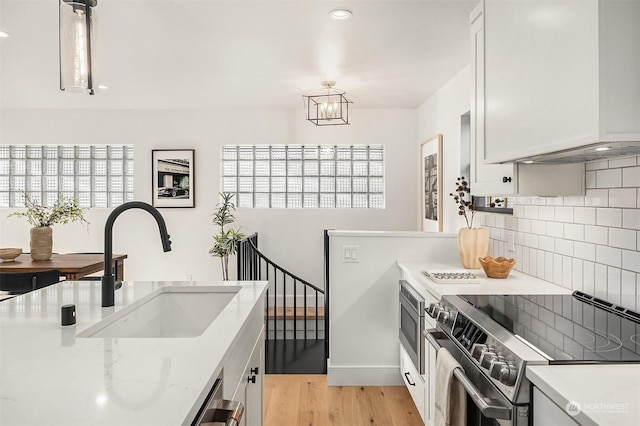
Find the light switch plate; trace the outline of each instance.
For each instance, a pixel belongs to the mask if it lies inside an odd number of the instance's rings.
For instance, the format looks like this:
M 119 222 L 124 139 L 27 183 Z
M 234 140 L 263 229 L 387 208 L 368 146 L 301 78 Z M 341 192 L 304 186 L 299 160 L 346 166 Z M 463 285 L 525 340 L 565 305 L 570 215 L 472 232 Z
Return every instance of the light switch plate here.
M 345 263 L 358 263 L 359 261 L 359 246 L 344 246 L 342 247 L 343 251 L 342 262 Z

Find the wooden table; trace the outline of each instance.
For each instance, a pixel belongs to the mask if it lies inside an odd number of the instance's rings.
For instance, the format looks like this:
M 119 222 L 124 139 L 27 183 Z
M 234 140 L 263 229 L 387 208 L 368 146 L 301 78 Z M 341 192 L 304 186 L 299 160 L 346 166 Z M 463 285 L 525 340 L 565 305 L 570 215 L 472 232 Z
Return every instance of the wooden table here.
M 87 275 L 102 271 L 103 270 L 104 254 L 96 253 L 98 254 L 53 254 L 50 260 L 46 261 L 33 261 L 29 254 L 22 254 L 16 258 L 14 262 L 0 262 L 0 272 L 35 272 L 52 269 L 57 269 L 68 280 L 77 280 Z M 124 260 L 128 255 L 117 254 L 113 254 L 113 265 L 116 271 L 116 280 L 124 280 Z

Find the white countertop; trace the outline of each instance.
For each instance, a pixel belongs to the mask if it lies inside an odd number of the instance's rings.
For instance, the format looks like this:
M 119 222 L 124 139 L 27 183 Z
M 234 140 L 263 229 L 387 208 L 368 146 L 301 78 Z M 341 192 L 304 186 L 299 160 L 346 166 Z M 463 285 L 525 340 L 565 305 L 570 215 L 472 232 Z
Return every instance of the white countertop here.
M 122 288 L 116 291 L 116 307 L 101 308 L 101 282 L 84 281 L 80 282 L 67 281 L 0 302 L 0 425 L 178 425 L 191 421 L 200 405 L 195 406 L 220 372 L 225 354 L 266 289 L 265 282 L 124 282 Z M 76 338 L 76 334 L 163 286 L 209 286 L 213 285 L 240 286 L 238 293 L 207 329 L 200 336 L 187 338 Z M 65 304 L 76 304 L 77 324 L 64 327 L 60 326 L 60 307 Z
M 560 407 L 564 410 L 569 402 L 575 402 L 579 404 L 580 410 L 573 418 L 581 425 L 620 426 L 640 426 L 640 364 L 620 364 L 592 365 L 561 365 L 533 366 L 527 367 L 526 373 L 529 380 Z
M 460 264 L 443 264 L 422 262 L 418 263 L 412 262 L 404 262 L 400 260 L 396 263 L 404 272 L 408 274 L 428 292 L 439 300 L 443 295 L 454 294 L 571 294 L 572 291 L 554 284 L 520 272 L 513 270 L 506 279 L 498 279 L 488 278 L 482 269 L 472 270 L 464 269 Z M 421 273 L 422 270 L 444 270 L 451 271 L 455 270 L 475 273 L 474 274 L 481 279 L 479 284 L 437 284 Z

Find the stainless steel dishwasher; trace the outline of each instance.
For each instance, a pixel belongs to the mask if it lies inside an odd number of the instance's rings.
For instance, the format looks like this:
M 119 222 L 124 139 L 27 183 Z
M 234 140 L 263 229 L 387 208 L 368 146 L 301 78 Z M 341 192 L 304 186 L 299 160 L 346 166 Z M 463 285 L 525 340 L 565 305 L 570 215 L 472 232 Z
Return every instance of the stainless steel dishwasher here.
M 241 422 L 244 411 L 244 407 L 242 403 L 235 401 L 226 400 L 222 399 L 222 377 L 220 376 L 215 382 L 205 402 L 199 412 L 191 426 L 239 426 Z

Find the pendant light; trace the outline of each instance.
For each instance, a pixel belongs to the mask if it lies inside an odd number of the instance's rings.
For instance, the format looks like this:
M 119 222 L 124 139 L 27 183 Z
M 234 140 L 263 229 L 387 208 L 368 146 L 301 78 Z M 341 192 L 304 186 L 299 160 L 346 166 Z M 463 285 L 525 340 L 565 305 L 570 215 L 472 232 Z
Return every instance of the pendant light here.
M 59 44 L 60 66 L 60 87 L 62 91 L 88 94 L 93 95 L 98 85 L 97 77 L 96 46 L 96 37 L 94 27 L 96 23 L 96 15 L 95 8 L 98 0 L 59 0 Z
M 352 102 L 347 99 L 344 92 L 340 92 L 334 89 L 335 81 L 323 81 L 321 86 L 325 87 L 319 93 L 308 95 L 303 95 L 306 111 L 306 119 L 317 126 L 340 125 L 350 125 L 349 106 Z

